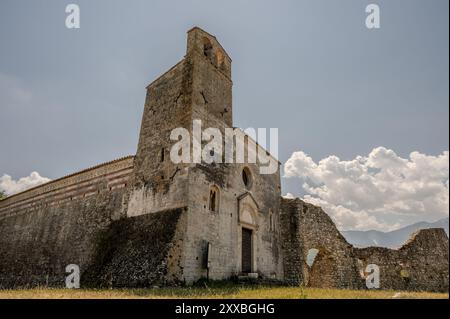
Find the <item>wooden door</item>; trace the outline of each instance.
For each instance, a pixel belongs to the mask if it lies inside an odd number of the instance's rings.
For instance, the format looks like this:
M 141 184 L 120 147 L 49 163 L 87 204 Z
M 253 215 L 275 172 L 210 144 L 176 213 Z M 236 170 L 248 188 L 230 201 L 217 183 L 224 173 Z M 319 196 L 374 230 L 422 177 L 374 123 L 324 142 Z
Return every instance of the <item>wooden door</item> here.
M 244 228 L 242 228 L 242 273 L 251 273 L 252 271 L 252 231 L 248 229 Z

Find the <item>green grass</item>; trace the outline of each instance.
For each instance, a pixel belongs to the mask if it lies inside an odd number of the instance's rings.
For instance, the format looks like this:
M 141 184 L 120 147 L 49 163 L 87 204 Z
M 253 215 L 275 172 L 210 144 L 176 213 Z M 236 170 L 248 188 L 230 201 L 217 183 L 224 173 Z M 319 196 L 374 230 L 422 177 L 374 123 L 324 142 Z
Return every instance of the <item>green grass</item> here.
M 389 291 L 348 290 L 287 287 L 251 286 L 228 285 L 217 287 L 213 285 L 210 287 L 206 285 L 202 287 L 163 288 L 141 289 L 104 289 L 100 290 L 90 289 L 80 289 L 76 290 L 43 288 L 30 289 L 4 290 L 0 290 L 0 299 L 31 299 L 35 298 L 44 299 L 153 299 L 163 298 L 165 299 L 176 298 L 199 298 L 254 299 L 270 299 L 274 298 L 285 299 L 390 299 L 394 298 L 421 299 L 449 299 L 449 293 L 409 292 Z

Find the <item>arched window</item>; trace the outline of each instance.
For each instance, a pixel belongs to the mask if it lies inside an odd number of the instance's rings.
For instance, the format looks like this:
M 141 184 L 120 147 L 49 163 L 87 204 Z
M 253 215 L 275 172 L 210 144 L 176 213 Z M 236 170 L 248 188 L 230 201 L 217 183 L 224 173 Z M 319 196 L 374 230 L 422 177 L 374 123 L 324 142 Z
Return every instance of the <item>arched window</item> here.
M 247 167 L 245 167 L 242 171 L 242 179 L 244 184 L 247 189 L 250 189 L 252 185 L 252 175 L 250 169 Z
M 209 210 L 213 212 L 218 212 L 219 210 L 219 191 L 217 187 L 216 186 L 212 186 L 210 189 L 209 200 Z
M 212 61 L 213 53 L 213 47 L 209 39 L 205 37 L 203 39 L 203 51 L 204 55 Z
M 210 210 L 212 211 L 216 211 L 216 194 L 215 190 L 211 190 L 210 193 Z
M 270 231 L 275 231 L 274 218 L 272 210 L 270 208 L 269 213 L 269 227 Z

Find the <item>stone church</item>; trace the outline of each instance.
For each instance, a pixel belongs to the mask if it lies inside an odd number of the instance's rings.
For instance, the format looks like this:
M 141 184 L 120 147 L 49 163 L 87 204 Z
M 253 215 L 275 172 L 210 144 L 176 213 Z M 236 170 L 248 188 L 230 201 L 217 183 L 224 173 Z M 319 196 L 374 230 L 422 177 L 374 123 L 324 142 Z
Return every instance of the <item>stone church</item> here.
M 64 285 L 67 264 L 79 265 L 82 287 L 150 287 L 154 285 L 176 285 L 191 284 L 202 279 L 216 280 L 242 278 L 303 286 L 366 289 L 367 265 L 376 264 L 380 271 L 380 289 L 448 291 L 448 237 L 442 229 L 423 230 L 416 234 L 398 250 L 376 247 L 356 248 L 346 242 L 326 213 L 320 208 L 296 199 L 285 199 L 281 195 L 279 162 L 263 149 L 271 161 L 276 163 L 278 170 L 272 174 L 260 174 L 261 163 L 175 163 L 170 159 L 172 145 L 171 132 L 180 126 L 193 134 L 193 120 L 201 120 L 203 128 L 214 127 L 222 131 L 233 126 L 231 59 L 215 37 L 196 27 L 187 32 L 187 48 L 185 57 L 148 86 L 136 155 L 122 158 L 69 175 L 9 197 L 0 202 L 0 288 Z M 312 249 L 318 252 L 312 263 L 307 260 Z M 261 146 L 247 136 L 248 143 L 261 150 Z

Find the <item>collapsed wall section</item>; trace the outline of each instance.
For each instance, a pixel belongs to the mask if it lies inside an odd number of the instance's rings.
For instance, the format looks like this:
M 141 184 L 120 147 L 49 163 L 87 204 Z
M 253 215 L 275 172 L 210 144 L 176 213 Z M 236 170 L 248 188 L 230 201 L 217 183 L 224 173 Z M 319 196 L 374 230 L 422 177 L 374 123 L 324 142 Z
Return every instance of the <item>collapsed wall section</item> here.
M 337 229 L 331 219 L 321 208 L 305 202 L 299 199 L 293 199 L 281 198 L 281 223 L 285 273 L 285 279 L 292 283 L 316 287 L 331 288 L 346 288 L 357 289 L 361 287 L 361 279 L 356 276 L 357 271 L 354 261 L 352 247 L 344 238 Z M 313 250 L 317 252 L 312 265 L 308 265 L 307 261 Z
M 443 292 L 448 291 L 449 285 L 448 252 L 449 246 L 448 237 L 443 229 L 430 229 L 422 230 L 412 235 L 410 239 L 400 249 L 396 250 L 380 247 L 356 248 L 349 244 L 339 232 L 329 216 L 319 207 L 306 203 L 299 199 L 293 199 L 281 198 L 281 226 L 282 230 L 285 279 L 291 283 L 314 287 L 363 289 L 367 288 L 366 279 L 370 272 L 366 267 L 371 264 L 378 265 L 380 289 L 427 291 L 436 291 Z
M 449 250 L 449 244 L 447 235 L 443 229 L 425 229 L 412 234 L 411 238 L 398 250 L 379 247 L 358 248 L 354 248 L 354 254 L 363 272 L 362 265 L 375 264 L 380 267 L 380 284 L 382 288 L 399 290 L 432 291 L 447 292 L 449 287 L 449 270 L 448 266 Z

